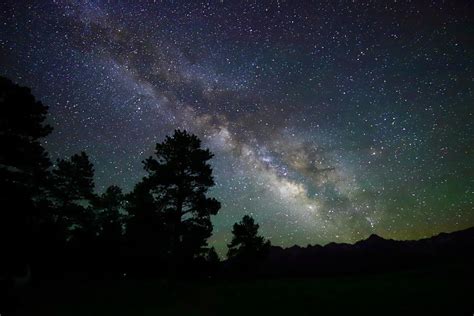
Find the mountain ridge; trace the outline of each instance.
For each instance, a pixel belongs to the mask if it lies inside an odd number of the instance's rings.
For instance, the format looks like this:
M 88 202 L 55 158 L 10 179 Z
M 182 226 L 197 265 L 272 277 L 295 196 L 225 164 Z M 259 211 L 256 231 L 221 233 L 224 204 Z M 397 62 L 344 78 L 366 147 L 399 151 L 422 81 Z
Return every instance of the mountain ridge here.
M 418 239 L 400 239 L 386 238 L 375 233 L 370 234 L 367 238 L 356 241 L 354 243 L 342 242 L 330 242 L 324 245 L 318 244 L 309 244 L 305 246 L 295 245 L 297 244 L 287 247 L 285 247 L 272 245 L 271 248 L 278 248 L 283 250 L 287 249 L 298 248 L 302 249 L 314 247 L 325 247 L 331 245 L 343 245 L 352 246 L 372 239 L 377 240 L 389 241 L 398 242 L 415 242 L 427 240 L 431 240 L 434 238 L 448 237 L 454 234 L 466 234 L 466 233 L 474 235 L 474 226 L 451 232 L 441 232 L 433 235 L 429 237 L 425 237 Z
M 371 235 L 367 238 L 351 244 L 345 243 L 330 243 L 323 246 L 321 245 L 294 246 L 286 248 L 271 246 L 267 259 L 258 268 L 261 274 L 271 276 L 312 276 L 379 272 L 422 268 L 451 265 L 474 265 L 474 226 L 462 230 L 449 233 L 442 233 L 429 237 L 416 240 L 402 240 L 386 239 L 375 234 Z

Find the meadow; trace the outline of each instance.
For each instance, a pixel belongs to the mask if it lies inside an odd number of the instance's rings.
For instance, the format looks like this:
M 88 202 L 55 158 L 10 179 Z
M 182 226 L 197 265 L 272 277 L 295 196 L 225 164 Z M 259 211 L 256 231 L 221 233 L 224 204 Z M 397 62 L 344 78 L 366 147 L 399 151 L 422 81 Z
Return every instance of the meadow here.
M 192 282 L 180 282 L 172 289 L 162 281 L 156 280 L 139 281 L 135 280 L 125 280 L 116 282 L 90 281 L 77 284 L 72 288 L 63 282 L 53 282 L 37 285 L 29 290 L 28 296 L 22 300 L 23 307 L 18 311 L 18 315 L 109 315 L 113 316 L 126 315 L 260 315 L 471 315 L 474 310 L 474 293 L 473 274 L 466 268 L 453 267 L 449 269 L 424 271 L 409 271 L 383 274 L 331 277 L 312 279 L 223 280 Z

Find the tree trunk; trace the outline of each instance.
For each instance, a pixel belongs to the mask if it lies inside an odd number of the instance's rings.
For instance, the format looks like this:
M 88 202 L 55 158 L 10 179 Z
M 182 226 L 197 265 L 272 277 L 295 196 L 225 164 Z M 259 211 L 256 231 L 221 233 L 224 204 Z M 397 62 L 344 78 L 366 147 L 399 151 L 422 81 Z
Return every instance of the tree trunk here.
M 171 234 L 170 247 L 170 254 L 168 272 L 168 277 L 170 285 L 174 287 L 176 283 L 179 260 L 180 244 L 180 235 L 181 231 L 180 227 L 181 223 L 183 202 L 181 198 L 178 198 L 176 208 L 176 212 L 173 217 L 173 221 Z

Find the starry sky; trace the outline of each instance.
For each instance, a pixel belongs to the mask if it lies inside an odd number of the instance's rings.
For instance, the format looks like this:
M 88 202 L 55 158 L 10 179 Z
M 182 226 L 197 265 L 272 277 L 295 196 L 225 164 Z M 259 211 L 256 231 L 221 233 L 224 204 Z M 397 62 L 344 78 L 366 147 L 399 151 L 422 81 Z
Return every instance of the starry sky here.
M 229 241 L 232 224 L 246 214 L 252 214 L 260 225 L 262 234 L 274 244 L 284 246 L 356 241 L 375 233 L 388 238 L 413 239 L 474 226 L 473 112 L 474 66 L 474 44 L 473 1 L 277 1 L 150 1 L 90 1 L 4 0 L 0 10 L 0 73 L 18 83 L 31 87 L 34 95 L 50 107 L 49 120 L 55 131 L 43 142 L 53 159 L 86 150 L 95 165 L 97 191 L 115 183 L 128 192 L 144 174 L 141 161 L 152 154 L 155 143 L 161 141 L 176 128 L 186 129 L 199 136 L 215 155 L 213 162 L 216 184 L 211 193 L 222 202 L 222 210 L 213 218 L 214 232 L 211 242 L 222 253 Z

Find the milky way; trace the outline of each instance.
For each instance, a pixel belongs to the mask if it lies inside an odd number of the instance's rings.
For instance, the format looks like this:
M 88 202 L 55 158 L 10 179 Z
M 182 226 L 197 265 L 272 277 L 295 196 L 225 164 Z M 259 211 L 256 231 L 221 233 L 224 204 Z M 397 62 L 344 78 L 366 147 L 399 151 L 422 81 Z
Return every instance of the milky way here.
M 261 225 L 262 233 L 276 245 L 310 244 L 336 241 L 353 242 L 374 233 L 397 239 L 417 238 L 474 225 L 473 147 L 474 143 L 473 115 L 474 61 L 473 2 L 413 1 L 97 1 L 7 1 L 0 10 L 0 73 L 23 85 L 31 87 L 35 95 L 50 107 L 50 120 L 55 132 L 44 142 L 53 159 L 85 150 L 90 154 L 96 169 L 97 191 L 115 183 L 128 191 L 144 174 L 141 161 L 152 154 L 153 146 L 176 128 L 184 128 L 198 135 L 215 154 L 213 161 L 216 185 L 212 192 L 223 204 L 221 211 L 213 220 L 215 228 L 212 242 L 221 252 L 228 241 L 232 224 L 246 214 L 252 214 Z

